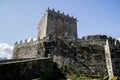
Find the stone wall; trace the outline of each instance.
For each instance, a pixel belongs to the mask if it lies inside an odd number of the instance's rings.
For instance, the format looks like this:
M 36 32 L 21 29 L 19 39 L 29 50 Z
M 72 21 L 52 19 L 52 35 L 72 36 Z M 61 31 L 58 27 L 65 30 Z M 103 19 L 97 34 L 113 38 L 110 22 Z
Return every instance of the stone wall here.
M 70 73 L 91 75 L 104 76 L 108 75 L 109 71 L 108 73 L 109 70 L 107 66 L 107 61 L 106 63 L 107 58 L 109 58 L 105 52 L 104 45 L 106 45 L 106 39 L 108 39 L 109 43 L 110 53 L 109 53 L 111 56 L 110 61 L 111 59 L 113 70 L 113 75 L 120 75 L 120 70 L 119 72 L 120 66 L 119 67 L 120 62 L 119 60 L 120 46 L 120 42 L 119 42 L 116 40 L 106 36 L 100 35 L 86 37 L 88 38 L 84 39 L 86 38 L 81 39 L 87 42 L 81 43 L 81 40 L 72 40 L 72 41 L 68 39 L 62 39 L 58 37 L 52 36 L 54 35 L 50 35 L 45 37 L 43 38 L 45 39 L 37 41 L 33 41 L 31 44 L 30 42 L 28 43 L 16 44 L 14 50 L 14 55 L 16 59 L 21 58 L 37 58 L 48 57 L 52 57 L 54 62 L 56 62 L 59 68 L 65 72 L 67 72 L 66 71 Z M 91 42 L 92 40 L 94 43 L 94 44 Z M 28 51 L 26 50 L 31 49 Z M 88 42 L 90 43 L 85 43 Z M 32 56 L 34 57 L 31 57 Z
M 38 39 L 43 39 L 46 35 L 47 32 L 46 31 L 48 23 L 48 12 L 46 11 L 43 16 L 40 22 L 39 21 L 38 30 Z
M 77 39 L 77 20 L 75 18 L 68 16 L 70 15 L 65 15 L 64 13 L 60 13 L 60 11 L 57 11 L 57 13 L 54 9 L 52 10 L 48 10 L 48 21 L 47 30 L 47 34 L 52 34 L 52 33 L 56 35 L 56 36 L 60 36 L 61 38 L 65 38 L 70 39 L 68 38 Z
M 13 59 L 17 59 L 26 58 L 36 58 L 38 51 L 38 45 L 37 47 L 38 42 L 36 41 L 31 41 L 33 42 L 29 42 L 18 44 L 17 43 L 14 47 L 13 54 Z
M 34 41 L 26 42 L 18 44 L 18 43 L 14 45 L 13 55 L 13 59 L 21 59 L 24 58 L 22 59 L 27 58 L 33 58 L 44 57 L 45 50 L 42 39 L 41 41 Z
M 105 48 L 105 54 L 107 67 L 109 78 L 109 80 L 113 79 L 114 75 L 112 63 L 111 52 L 110 51 L 110 47 L 108 39 L 106 41 L 106 45 L 104 46 Z
M 50 79 L 52 80 L 60 76 L 57 76 L 57 74 L 61 73 L 56 71 L 60 71 L 55 67 L 53 62 L 51 58 L 45 58 L 41 59 L 34 59 L 26 60 L 22 60 L 11 62 L 0 63 L 0 80 L 29 80 L 37 78 L 41 78 L 42 80 L 46 80 Z
M 78 42 L 82 44 L 83 45 L 90 45 L 88 44 L 92 45 L 97 44 L 97 45 L 104 46 L 106 43 L 107 38 L 108 39 L 110 43 L 110 46 L 113 46 L 118 43 L 116 43 L 117 40 L 111 37 L 104 35 L 90 35 L 82 37 L 82 39 L 78 39 Z
M 58 67 L 65 72 L 76 74 L 83 75 L 81 74 L 88 75 L 104 76 L 108 75 L 107 70 L 106 62 L 105 60 L 104 47 L 102 47 L 98 45 L 77 45 L 77 42 L 64 42 L 63 40 L 59 39 L 57 39 L 56 42 L 52 41 L 50 42 L 46 42 L 45 45 L 47 47 L 45 47 L 47 55 L 49 53 L 50 56 L 53 57 L 53 61 L 57 63 Z

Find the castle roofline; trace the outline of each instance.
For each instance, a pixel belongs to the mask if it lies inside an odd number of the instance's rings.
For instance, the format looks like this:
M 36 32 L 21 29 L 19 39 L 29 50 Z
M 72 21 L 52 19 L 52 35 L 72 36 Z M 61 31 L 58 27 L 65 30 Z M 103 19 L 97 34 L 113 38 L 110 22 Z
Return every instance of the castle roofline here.
M 60 10 L 56 11 L 53 7 L 53 9 L 50 9 L 48 6 L 48 10 L 47 8 L 46 12 L 54 14 L 61 15 L 68 18 L 73 19 L 73 20 L 78 21 L 77 18 L 74 17 L 69 15 L 70 14 L 66 14 L 63 12 L 58 11 Z

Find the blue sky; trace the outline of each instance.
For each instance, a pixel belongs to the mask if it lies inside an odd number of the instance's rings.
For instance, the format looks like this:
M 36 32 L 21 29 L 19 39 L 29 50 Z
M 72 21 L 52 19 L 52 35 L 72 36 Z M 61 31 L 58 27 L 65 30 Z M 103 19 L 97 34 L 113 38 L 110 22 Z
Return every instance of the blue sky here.
M 0 0 L 0 39 L 0 43 L 7 43 L 13 46 L 14 42 L 26 39 L 32 37 L 36 37 L 37 35 L 37 30 L 38 24 L 45 11 L 49 6 L 51 8 L 49 9 L 55 8 L 55 10 L 60 10 L 60 12 L 65 12 L 65 14 L 70 14 L 71 17 L 72 15 L 78 19 L 78 36 L 79 38 L 86 35 L 97 34 L 103 34 L 114 37 L 115 38 L 119 38 L 120 36 L 120 0 Z

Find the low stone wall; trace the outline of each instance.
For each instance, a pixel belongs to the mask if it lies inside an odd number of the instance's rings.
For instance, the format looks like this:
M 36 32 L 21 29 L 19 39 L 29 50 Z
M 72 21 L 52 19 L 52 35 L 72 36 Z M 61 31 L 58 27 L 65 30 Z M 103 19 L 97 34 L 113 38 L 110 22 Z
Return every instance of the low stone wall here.
M 37 59 L 25 60 L 17 61 L 2 63 L 0 63 L 0 80 L 30 80 L 36 78 L 46 78 L 53 77 L 55 71 L 53 71 L 54 69 L 52 68 L 54 68 L 52 60 L 52 58 L 45 58 L 41 59 Z
M 45 53 L 44 55 L 45 51 L 44 45 L 43 42 L 45 41 L 40 40 L 42 41 L 34 41 L 20 44 L 16 44 L 14 47 L 13 54 L 12 58 L 13 56 L 13 59 L 19 59 L 32 58 L 39 58 L 37 57 L 41 58 L 39 57 L 44 57 Z

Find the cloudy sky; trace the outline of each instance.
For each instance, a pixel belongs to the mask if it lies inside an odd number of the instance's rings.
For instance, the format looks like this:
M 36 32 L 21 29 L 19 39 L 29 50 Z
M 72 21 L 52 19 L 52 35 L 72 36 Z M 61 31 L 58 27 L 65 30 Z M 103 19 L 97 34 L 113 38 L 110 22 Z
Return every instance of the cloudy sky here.
M 10 59 L 12 56 L 12 54 L 13 46 L 11 46 L 6 43 L 0 43 L 0 58 L 6 58 Z
M 65 14 L 70 14 L 70 16 L 73 16 L 77 18 L 79 22 L 78 23 L 78 36 L 79 38 L 86 35 L 93 34 L 103 34 L 114 37 L 115 38 L 119 38 L 120 36 L 120 0 L 0 0 L 0 42 L 0 57 L 4 55 L 8 54 L 7 56 L 9 56 L 9 52 L 11 53 L 11 51 L 13 48 L 13 44 L 17 41 L 23 40 L 32 37 L 36 37 L 37 35 L 37 27 L 40 20 L 45 11 L 48 7 L 53 8 L 55 8 L 55 10 L 60 10 L 60 12 L 65 12 Z

